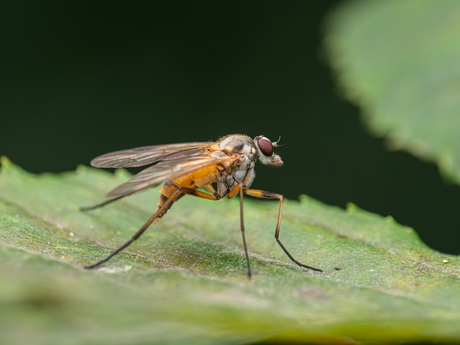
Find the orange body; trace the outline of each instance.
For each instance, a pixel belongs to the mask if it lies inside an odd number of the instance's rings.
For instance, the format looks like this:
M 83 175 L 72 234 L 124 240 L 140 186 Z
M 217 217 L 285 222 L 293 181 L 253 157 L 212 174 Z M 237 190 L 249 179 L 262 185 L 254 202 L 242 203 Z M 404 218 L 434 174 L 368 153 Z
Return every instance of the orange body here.
M 158 204 L 157 211 L 168 201 L 175 191 L 181 188 L 195 189 L 207 186 L 208 185 L 217 182 L 220 176 L 220 171 L 224 168 L 216 164 L 197 170 L 187 175 L 165 182 L 159 193 L 161 194 Z M 155 220 L 155 222 L 159 219 L 172 207 L 172 202 L 169 207 Z M 173 202 L 178 201 L 184 194 L 179 195 Z

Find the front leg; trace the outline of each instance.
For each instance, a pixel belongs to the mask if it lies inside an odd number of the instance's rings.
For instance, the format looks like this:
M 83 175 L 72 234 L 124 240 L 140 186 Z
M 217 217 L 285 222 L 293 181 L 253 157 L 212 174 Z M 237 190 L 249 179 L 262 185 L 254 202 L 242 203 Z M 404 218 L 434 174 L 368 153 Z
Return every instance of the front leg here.
M 261 198 L 276 199 L 280 199 L 279 211 L 277 224 L 275 232 L 275 238 L 278 243 L 290 259 L 299 266 L 319 272 L 323 272 L 322 270 L 309 266 L 305 265 L 301 263 L 295 259 L 293 257 L 284 246 L 279 239 L 279 235 L 282 216 L 283 204 L 284 199 L 283 195 L 275 193 L 268 192 L 260 190 L 250 189 L 246 189 L 243 193 L 256 197 Z
M 248 272 L 248 277 L 250 280 L 251 276 L 251 272 L 249 258 L 246 242 L 245 235 L 244 219 L 243 210 L 243 199 L 245 191 L 245 189 L 242 182 L 240 182 L 228 195 L 229 198 L 233 198 L 239 191 L 240 203 L 240 227 L 242 235 L 243 242 L 246 260 L 247 264 Z

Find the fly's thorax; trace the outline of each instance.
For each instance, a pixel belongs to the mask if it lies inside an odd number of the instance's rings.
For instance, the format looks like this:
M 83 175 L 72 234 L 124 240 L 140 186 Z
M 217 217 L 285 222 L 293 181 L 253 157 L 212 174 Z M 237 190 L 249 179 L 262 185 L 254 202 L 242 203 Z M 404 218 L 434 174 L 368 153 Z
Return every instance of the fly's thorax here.
M 217 185 L 217 189 L 218 194 L 222 197 L 228 194 L 232 190 L 241 182 L 246 187 L 250 186 L 255 176 L 254 168 L 255 162 L 247 160 L 243 158 L 243 165 L 233 165 L 229 171 L 225 170 L 221 171 L 221 175 L 218 181 Z
M 257 151 L 253 139 L 244 135 L 231 135 L 221 139 L 218 144 L 221 151 L 212 152 L 217 156 L 236 156 L 237 160 L 233 160 L 231 164 L 222 164 L 224 168 L 217 184 L 218 194 L 221 196 L 225 196 L 241 182 L 247 188 L 251 183 L 255 176 L 254 169 L 255 162 L 257 159 Z
M 221 139 L 219 142 L 219 146 L 222 151 L 228 155 L 231 155 L 236 153 L 245 155 L 251 158 L 255 156 L 257 151 L 256 152 L 256 147 L 253 140 L 249 137 L 244 135 L 231 135 Z

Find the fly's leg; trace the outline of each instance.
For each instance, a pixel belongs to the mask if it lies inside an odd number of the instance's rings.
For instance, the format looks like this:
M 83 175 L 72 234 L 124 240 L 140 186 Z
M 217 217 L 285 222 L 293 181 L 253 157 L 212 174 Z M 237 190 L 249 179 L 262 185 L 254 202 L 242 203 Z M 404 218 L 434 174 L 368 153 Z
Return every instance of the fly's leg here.
M 221 197 L 216 194 L 213 187 L 211 186 L 205 188 L 213 194 L 208 193 L 194 189 L 190 189 L 182 188 L 182 193 L 192 195 L 210 200 L 219 200 Z M 243 194 L 245 193 L 240 193 L 240 213 L 241 229 L 246 260 L 247 262 L 248 274 L 248 278 L 251 278 L 251 272 L 249 259 L 246 242 L 245 237 L 244 223 L 243 212 Z M 230 198 L 234 196 L 239 190 L 244 190 L 242 182 L 236 187 L 235 187 L 229 195 Z
M 125 197 L 126 196 L 130 195 L 129 193 L 128 195 L 124 195 L 113 198 L 99 204 L 93 205 L 94 206 L 84 207 L 80 207 L 80 210 L 83 211 L 88 211 L 96 209 L 104 206 L 120 199 Z
M 206 193 L 206 192 L 195 189 L 189 188 L 180 188 L 180 191 L 184 194 L 190 195 L 209 200 L 217 201 L 218 200 L 222 198 L 218 196 L 219 195 L 212 193 L 214 194 Z
M 221 198 L 217 193 L 214 188 L 213 188 L 211 184 L 207 185 L 205 187 L 211 194 L 215 196 L 219 199 Z
M 102 260 L 94 264 L 89 266 L 85 266 L 85 268 L 90 269 L 95 268 L 108 261 L 109 260 L 139 238 L 158 216 L 163 211 L 179 196 L 182 194 L 187 194 L 210 200 L 218 200 L 220 197 L 207 193 L 193 189 L 183 188 L 179 188 L 174 192 L 168 200 L 142 227 L 131 239 L 113 252 L 109 256 Z M 86 209 L 91 209 L 95 208 L 100 207 L 108 203 L 116 200 L 120 198 L 120 197 L 110 200 L 105 203 L 88 208 Z
M 94 264 L 89 266 L 85 266 L 86 269 L 92 269 L 97 267 L 111 259 L 114 256 L 130 245 L 132 243 L 138 239 L 158 216 L 163 211 L 183 192 L 179 189 L 174 192 L 166 203 L 151 217 L 133 237 L 127 242 L 117 249 L 104 259 Z
M 260 190 L 248 189 L 243 192 L 249 195 L 260 198 L 279 199 L 280 201 L 279 211 L 277 224 L 275 232 L 275 238 L 276 240 L 283 250 L 292 261 L 299 266 L 319 272 L 323 272 L 322 270 L 309 266 L 305 265 L 301 263 L 295 259 L 293 257 L 284 246 L 279 239 L 279 235 L 282 216 L 283 204 L 284 199 L 283 195 L 264 191 Z
M 247 264 L 248 272 L 248 277 L 250 280 L 251 276 L 251 272 L 249 259 L 247 247 L 245 237 L 244 218 L 243 215 L 243 199 L 244 195 L 243 191 L 244 191 L 242 182 L 239 184 L 240 194 L 239 192 L 240 200 L 240 217 L 241 229 L 244 247 Z
M 250 280 L 251 276 L 251 272 L 249 259 L 247 247 L 245 237 L 244 216 L 243 215 L 243 203 L 244 191 L 245 193 L 244 187 L 242 183 L 239 183 L 228 195 L 229 198 L 233 198 L 236 194 L 237 192 L 241 192 L 239 193 L 240 199 L 240 225 L 243 241 L 244 248 L 248 271 L 248 277 Z

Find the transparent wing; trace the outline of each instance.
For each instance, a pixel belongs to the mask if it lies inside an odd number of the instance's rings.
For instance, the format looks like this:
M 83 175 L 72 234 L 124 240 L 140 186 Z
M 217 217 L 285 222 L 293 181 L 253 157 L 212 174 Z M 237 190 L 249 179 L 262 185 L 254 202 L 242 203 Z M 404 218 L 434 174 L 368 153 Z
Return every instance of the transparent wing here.
M 176 159 L 184 157 L 190 157 L 202 155 L 205 149 L 213 144 L 213 142 L 197 142 L 193 143 L 186 143 L 165 145 L 149 146 L 141 147 L 125 150 L 108 153 L 95 158 L 91 162 L 92 166 L 100 168 L 112 168 L 135 167 L 142 166 L 165 160 Z
M 109 197 L 113 197 L 126 196 L 147 188 L 155 187 L 164 182 L 185 175 L 214 164 L 219 164 L 225 161 L 231 161 L 237 159 L 234 156 L 222 158 L 213 158 L 206 154 L 201 154 L 201 156 L 180 158 L 162 161 L 153 166 L 146 169 L 134 176 L 127 182 L 117 187 L 106 195 Z

